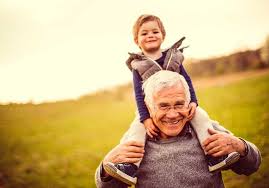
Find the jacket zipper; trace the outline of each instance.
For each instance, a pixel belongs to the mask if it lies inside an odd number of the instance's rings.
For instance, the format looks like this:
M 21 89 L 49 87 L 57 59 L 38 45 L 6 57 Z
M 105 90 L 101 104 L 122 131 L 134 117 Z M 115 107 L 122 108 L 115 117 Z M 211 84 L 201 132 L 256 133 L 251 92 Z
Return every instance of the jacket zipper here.
M 172 53 L 171 53 L 169 58 L 168 63 L 165 70 L 168 70 L 168 68 L 172 58 Z
M 165 69 L 160 66 L 157 62 L 149 57 L 145 56 L 143 57 L 145 57 L 157 65 L 160 69 L 161 70 L 168 70 L 168 68 L 172 58 L 172 53 L 171 53 L 169 58 L 168 63 Z
M 150 58 L 145 56 L 145 57 L 153 62 L 162 70 L 164 69 L 154 60 Z

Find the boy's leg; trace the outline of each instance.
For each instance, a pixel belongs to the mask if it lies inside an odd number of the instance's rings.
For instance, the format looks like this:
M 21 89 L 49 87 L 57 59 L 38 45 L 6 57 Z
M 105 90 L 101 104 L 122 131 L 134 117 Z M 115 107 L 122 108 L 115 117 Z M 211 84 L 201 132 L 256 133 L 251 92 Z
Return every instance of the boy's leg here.
M 212 125 L 215 130 L 220 132 L 224 132 L 228 134 L 235 135 L 230 131 L 228 130 L 224 127 L 219 124 L 219 122 L 212 120 L 211 121 Z
M 208 128 L 214 129 L 221 132 L 225 132 L 229 134 L 233 134 L 231 132 L 226 129 L 217 122 L 210 119 L 206 111 L 205 111 L 201 108 L 198 106 L 196 110 L 194 118 L 191 121 L 192 126 L 194 129 L 201 145 L 204 140 L 210 136 L 208 132 Z M 240 156 L 238 152 L 233 152 L 228 155 L 220 157 L 213 157 L 209 155 L 204 151 L 206 156 L 209 167 L 209 171 L 213 172 L 214 171 L 224 169 L 238 160 Z
M 109 163 L 108 164 L 104 166 L 105 170 L 112 176 L 117 179 L 129 185 L 133 185 L 136 184 L 137 178 L 135 177 L 136 173 L 137 170 L 141 163 L 142 159 L 140 161 L 134 164 L 128 163 L 121 163 L 117 164 Z M 128 130 L 124 135 L 120 141 L 121 144 L 126 142 L 129 141 L 134 140 L 142 143 L 145 144 L 146 136 L 146 131 L 143 124 L 141 122 L 140 124 L 140 119 L 138 113 L 137 114 L 135 118 L 131 124 L 129 129 Z
M 196 109 L 195 114 L 192 120 L 191 121 L 192 127 L 193 127 L 195 131 L 197 136 L 200 143 L 200 144 L 210 136 L 209 132 L 208 131 L 209 128 L 214 129 L 210 119 L 206 111 L 203 110 L 203 109 L 198 106 Z
M 128 130 L 120 141 L 120 143 L 122 143 L 133 140 L 136 141 L 140 142 L 144 144 L 145 144 L 146 138 L 146 130 L 144 126 L 140 121 L 139 115 L 136 115 L 135 119 L 133 121 L 130 126 Z M 136 166 L 139 167 L 142 160 L 142 158 L 139 162 L 135 163 Z

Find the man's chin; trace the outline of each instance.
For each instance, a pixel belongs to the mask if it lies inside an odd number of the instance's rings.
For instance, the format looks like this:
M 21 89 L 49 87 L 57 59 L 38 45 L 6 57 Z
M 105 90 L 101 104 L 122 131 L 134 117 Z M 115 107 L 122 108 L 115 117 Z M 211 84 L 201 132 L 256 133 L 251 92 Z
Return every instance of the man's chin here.
M 165 132 L 166 132 L 165 134 L 170 137 L 176 136 L 181 132 L 184 127 L 186 123 L 186 122 L 181 120 L 181 121 L 176 124 L 163 123 L 164 126 L 166 130 Z
M 183 126 L 181 129 L 173 130 L 167 130 L 166 132 L 166 136 L 169 137 L 175 137 L 179 135 L 183 128 Z

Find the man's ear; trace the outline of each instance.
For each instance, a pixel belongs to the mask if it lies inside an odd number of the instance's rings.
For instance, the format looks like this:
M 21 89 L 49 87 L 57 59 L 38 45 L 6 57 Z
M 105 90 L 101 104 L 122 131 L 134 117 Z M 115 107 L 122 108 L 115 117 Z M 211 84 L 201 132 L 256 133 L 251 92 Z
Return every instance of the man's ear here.
M 153 115 L 152 110 L 147 103 L 145 103 L 147 108 L 149 112 L 151 117 L 152 117 L 152 113 Z

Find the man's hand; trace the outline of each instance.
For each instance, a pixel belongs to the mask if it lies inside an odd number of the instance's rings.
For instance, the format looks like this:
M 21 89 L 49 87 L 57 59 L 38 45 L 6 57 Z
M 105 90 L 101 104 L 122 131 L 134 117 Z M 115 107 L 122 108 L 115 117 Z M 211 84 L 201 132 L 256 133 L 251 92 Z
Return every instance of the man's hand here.
M 243 141 L 236 137 L 230 134 L 225 133 L 221 133 L 216 131 L 212 129 L 208 129 L 208 131 L 211 135 L 210 137 L 206 139 L 203 143 L 203 147 L 207 154 L 214 156 L 212 157 L 217 157 L 225 155 L 235 151 L 239 153 L 242 156 L 244 156 L 245 149 L 245 145 Z
M 159 132 L 158 128 L 154 125 L 154 123 L 151 118 L 147 118 L 149 119 L 144 120 L 143 124 L 144 124 L 147 134 L 152 138 L 155 136 L 158 136 L 158 132 Z
M 114 149 L 111 150 L 105 157 L 103 161 L 103 165 L 105 165 L 109 162 L 114 163 L 135 163 L 142 159 L 143 156 L 145 151 L 144 150 L 144 144 L 136 141 L 129 141 L 125 143 L 117 145 Z M 102 175 L 107 176 L 109 176 L 108 175 L 105 171 L 104 173 L 106 173 Z
M 135 141 L 128 141 L 128 142 L 121 144 L 118 145 L 108 153 L 105 157 L 103 161 L 103 164 L 105 164 L 109 162 L 116 163 L 125 163 L 123 162 L 130 163 L 135 163 L 139 161 L 143 157 L 144 153 L 144 146 L 142 143 Z
M 191 120 L 194 116 L 197 106 L 197 104 L 193 102 L 192 101 L 189 105 L 190 110 L 189 117 L 187 117 Z

